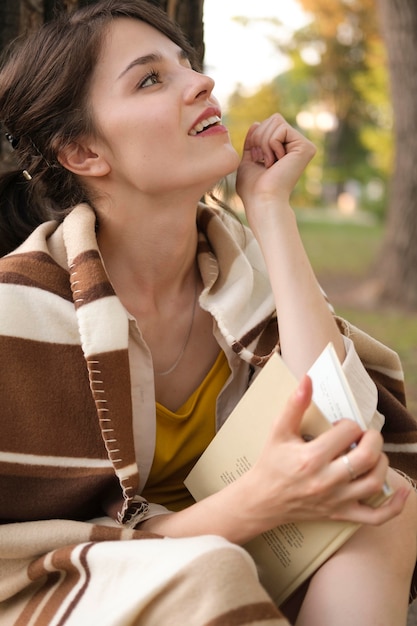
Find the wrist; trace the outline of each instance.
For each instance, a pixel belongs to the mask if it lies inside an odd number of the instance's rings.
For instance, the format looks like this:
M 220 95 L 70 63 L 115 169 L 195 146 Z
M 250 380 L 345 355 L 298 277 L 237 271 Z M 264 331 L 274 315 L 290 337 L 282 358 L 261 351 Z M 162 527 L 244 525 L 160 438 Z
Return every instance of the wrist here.
M 283 237 L 285 241 L 292 232 L 298 233 L 298 228 L 295 214 L 292 208 L 288 202 L 273 202 L 262 204 L 258 202 L 251 205 L 244 205 L 249 226 L 260 244 L 264 241 L 272 240 L 275 242 L 279 241 L 279 237 Z

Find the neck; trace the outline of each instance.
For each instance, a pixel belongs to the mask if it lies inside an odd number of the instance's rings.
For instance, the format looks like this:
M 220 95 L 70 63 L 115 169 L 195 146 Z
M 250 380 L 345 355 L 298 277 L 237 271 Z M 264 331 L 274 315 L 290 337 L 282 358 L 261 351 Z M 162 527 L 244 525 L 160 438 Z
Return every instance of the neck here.
M 194 288 L 196 272 L 196 255 L 197 243 L 196 212 L 195 207 L 187 213 L 174 208 L 146 215 L 139 211 L 133 216 L 128 216 L 122 220 L 118 214 L 116 221 L 107 214 L 103 219 L 99 216 L 98 243 L 108 275 L 118 295 L 128 310 L 132 310 L 131 299 L 133 294 L 142 294 L 139 302 L 135 296 L 135 308 L 140 307 L 147 309 L 161 309 L 180 292 L 190 287 Z

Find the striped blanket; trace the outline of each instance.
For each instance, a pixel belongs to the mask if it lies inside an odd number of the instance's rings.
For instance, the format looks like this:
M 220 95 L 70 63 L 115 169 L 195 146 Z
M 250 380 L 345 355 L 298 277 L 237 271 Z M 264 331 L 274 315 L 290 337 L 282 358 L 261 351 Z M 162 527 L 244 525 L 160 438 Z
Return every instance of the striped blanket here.
M 22 626 L 90 626 L 141 626 L 213 626 L 248 624 L 283 626 L 286 622 L 258 583 L 256 569 L 247 552 L 217 537 L 170 539 L 153 536 L 134 529 L 147 512 L 147 503 L 139 494 L 140 477 L 134 450 L 128 352 L 128 318 L 109 282 L 100 258 L 95 235 L 95 215 L 90 208 L 84 205 L 75 208 L 59 226 L 53 223 L 42 224 L 18 250 L 0 260 L 0 405 L 1 427 L 0 450 L 0 624 Z M 277 326 L 273 303 L 259 250 L 249 232 L 238 245 L 240 226 L 204 206 L 199 211 L 199 265 L 205 287 L 199 303 L 214 315 L 222 347 L 241 357 L 247 376 L 251 369 L 261 366 L 277 346 Z M 359 355 L 378 387 L 380 412 L 387 418 L 383 431 L 391 464 L 417 479 L 417 424 L 405 408 L 402 370 L 396 354 L 339 318 L 340 331 L 351 337 Z
M 245 624 L 284 626 L 288 624 L 258 582 L 256 568 L 244 550 L 218 537 L 199 537 L 183 539 L 160 538 L 132 530 L 64 520 L 51 520 L 7 525 L 0 532 L 0 611 L 0 625 L 5 626 L 116 626 L 227 626 Z

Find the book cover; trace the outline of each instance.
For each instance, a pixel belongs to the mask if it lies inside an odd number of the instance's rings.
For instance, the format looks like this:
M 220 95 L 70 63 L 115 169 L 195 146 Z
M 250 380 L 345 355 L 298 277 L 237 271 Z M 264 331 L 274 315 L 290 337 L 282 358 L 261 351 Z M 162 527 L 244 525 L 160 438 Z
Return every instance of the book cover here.
M 185 485 L 197 501 L 218 491 L 250 469 L 260 455 L 273 423 L 284 407 L 289 396 L 298 387 L 298 382 L 278 354 L 274 353 L 186 478 Z M 278 606 L 302 583 L 311 575 L 359 528 L 359 524 L 347 522 L 323 521 L 284 524 L 262 534 L 245 545 L 258 565 L 261 581 Z M 330 343 L 308 373 L 313 381 L 313 400 L 302 421 L 301 434 L 307 438 L 314 437 L 331 427 L 331 422 L 344 417 L 355 419 L 364 427 L 362 419 L 342 368 Z M 376 507 L 391 494 L 389 487 L 371 502 Z

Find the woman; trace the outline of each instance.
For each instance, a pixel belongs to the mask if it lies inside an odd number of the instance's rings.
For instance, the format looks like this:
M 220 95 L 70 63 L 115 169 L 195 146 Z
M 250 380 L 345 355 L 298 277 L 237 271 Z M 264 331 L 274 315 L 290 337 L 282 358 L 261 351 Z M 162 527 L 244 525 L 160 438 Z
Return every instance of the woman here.
M 229 140 L 213 90 L 213 80 L 197 71 L 189 45 L 165 15 L 145 1 L 115 0 L 98 3 L 47 25 L 9 56 L 0 75 L 0 114 L 21 167 L 3 176 L 1 186 L 3 255 L 0 264 L 1 282 L 0 342 L 5 367 L 1 374 L 2 431 L 0 475 L 1 552 L 0 615 L 9 624 L 206 624 L 287 623 L 259 584 L 253 562 L 239 545 L 282 522 L 319 519 L 344 519 L 364 524 L 351 540 L 315 574 L 295 612 L 296 624 L 405 624 L 410 583 L 415 562 L 416 499 L 406 480 L 388 466 L 379 431 L 385 418 L 396 468 L 411 473 L 414 458 L 398 444 L 415 441 L 415 424 L 401 405 L 401 371 L 395 354 L 333 315 L 320 290 L 303 249 L 288 197 L 315 149 L 278 114 L 249 128 L 241 164 Z M 181 482 L 270 355 L 277 349 L 302 383 L 276 424 L 258 464 L 222 492 L 195 504 Z M 332 340 L 370 429 L 364 434 L 348 419 L 308 444 L 299 435 L 299 423 L 311 397 L 311 383 L 305 373 L 328 342 Z M 237 168 L 237 185 L 253 235 L 224 211 L 198 202 L 221 178 Z M 385 506 L 373 510 L 361 502 L 380 490 L 386 476 L 396 492 Z M 340 455 L 355 444 L 348 457 L 356 478 L 353 482 Z

